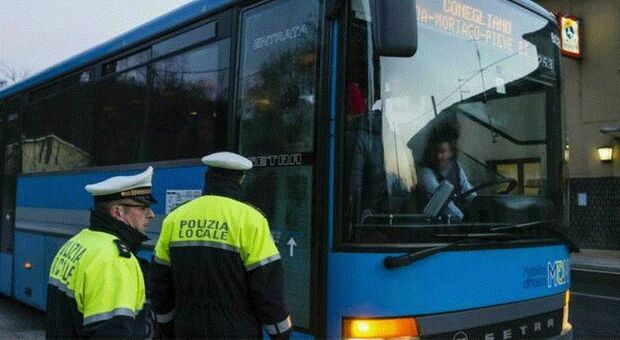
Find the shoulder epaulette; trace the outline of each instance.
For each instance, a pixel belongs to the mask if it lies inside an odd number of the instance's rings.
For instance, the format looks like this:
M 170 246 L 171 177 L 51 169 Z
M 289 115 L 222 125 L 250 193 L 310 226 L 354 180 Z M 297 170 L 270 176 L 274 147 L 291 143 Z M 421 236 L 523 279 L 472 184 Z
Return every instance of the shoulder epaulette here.
M 116 245 L 119 251 L 119 256 L 126 258 L 130 258 L 131 256 L 131 252 L 128 246 L 120 240 L 119 239 L 115 239 L 114 242 Z

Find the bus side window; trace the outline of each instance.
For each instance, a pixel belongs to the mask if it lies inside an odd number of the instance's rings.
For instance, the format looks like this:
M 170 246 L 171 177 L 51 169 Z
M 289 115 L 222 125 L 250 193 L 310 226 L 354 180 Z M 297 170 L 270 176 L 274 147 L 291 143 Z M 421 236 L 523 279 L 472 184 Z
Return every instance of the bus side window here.
M 101 82 L 99 88 L 101 99 L 100 109 L 96 118 L 95 129 L 95 134 L 97 141 L 93 148 L 94 164 L 98 166 L 131 163 L 142 161 L 141 153 L 140 136 L 143 132 L 143 124 L 146 102 L 147 69 L 145 66 L 105 78 Z
M 2 189 L 0 192 L 0 251 L 5 252 L 13 252 L 15 207 L 16 183 L 16 177 L 20 169 L 19 139 L 20 135 L 20 125 L 23 114 L 23 98 L 16 96 L 5 100 L 1 102 L 0 121 L 0 186 Z
M 90 81 L 92 77 L 92 70 L 86 70 L 59 80 L 31 93 L 29 106 L 24 119 L 24 132 L 25 138 L 21 141 L 22 173 L 61 171 L 66 171 L 91 166 L 93 161 L 92 153 L 93 137 L 93 122 L 97 102 L 93 85 Z
M 150 99 L 150 109 L 147 113 L 148 126 L 146 135 L 145 160 L 153 161 L 198 158 L 223 148 L 226 141 L 226 132 L 225 123 L 228 110 L 228 82 L 230 46 L 230 39 L 225 39 L 162 60 L 152 64 L 149 71 L 152 76 L 152 89 Z

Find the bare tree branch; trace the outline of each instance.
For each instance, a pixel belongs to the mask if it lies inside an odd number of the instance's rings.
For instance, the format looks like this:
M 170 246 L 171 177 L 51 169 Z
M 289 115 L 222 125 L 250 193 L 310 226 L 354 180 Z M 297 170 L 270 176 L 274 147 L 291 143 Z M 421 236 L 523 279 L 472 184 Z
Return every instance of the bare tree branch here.
M 19 70 L 10 66 L 6 65 L 4 62 L 0 61 L 0 88 L 11 85 L 25 78 L 29 75 L 28 71 L 23 69 Z

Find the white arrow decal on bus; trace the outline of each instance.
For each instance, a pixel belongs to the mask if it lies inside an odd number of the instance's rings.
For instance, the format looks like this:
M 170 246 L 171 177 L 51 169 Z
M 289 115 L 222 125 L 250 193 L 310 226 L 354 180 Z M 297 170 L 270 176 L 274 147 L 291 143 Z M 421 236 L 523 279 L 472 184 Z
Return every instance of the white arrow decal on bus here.
M 294 256 L 294 247 L 298 245 L 297 244 L 293 238 L 291 237 L 287 243 L 287 246 L 288 244 L 290 248 L 289 252 L 289 256 L 292 257 Z

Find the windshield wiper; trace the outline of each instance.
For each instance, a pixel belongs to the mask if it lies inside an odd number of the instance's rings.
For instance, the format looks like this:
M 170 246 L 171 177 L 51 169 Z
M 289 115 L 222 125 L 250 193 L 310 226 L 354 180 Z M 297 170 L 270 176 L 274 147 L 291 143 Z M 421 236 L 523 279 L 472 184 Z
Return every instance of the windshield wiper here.
M 555 221 L 551 220 L 540 220 L 538 221 L 530 222 L 512 225 L 508 226 L 498 227 L 490 229 L 490 231 L 499 232 L 504 231 L 519 230 L 523 230 L 532 228 L 537 227 L 542 227 L 546 230 L 552 233 L 557 239 L 561 241 L 568 246 L 570 252 L 580 252 L 579 246 L 564 232 L 558 228 L 554 226 Z
M 570 252 L 579 252 L 579 246 L 573 241 L 562 231 L 553 226 L 554 221 L 542 220 L 493 228 L 488 233 L 471 233 L 449 234 L 436 234 L 435 237 L 459 237 L 459 239 L 453 242 L 427 249 L 398 256 L 387 256 L 384 260 L 384 266 L 388 269 L 393 269 L 404 266 L 431 256 L 443 251 L 449 250 L 455 248 L 463 243 L 472 239 L 513 239 L 522 237 L 523 235 L 514 234 L 509 231 L 523 230 L 535 227 L 542 226 L 547 230 L 554 234 L 555 237 L 567 245 Z
M 545 230 L 550 232 L 556 238 L 568 246 L 570 252 L 579 252 L 579 246 L 567 235 L 561 230 L 554 226 L 555 220 L 540 220 L 536 221 L 509 225 L 507 226 L 497 227 L 489 229 L 490 232 L 482 233 L 471 233 L 449 234 L 437 234 L 436 237 L 453 238 L 458 237 L 462 240 L 463 239 L 477 238 L 482 239 L 486 238 L 509 239 L 522 238 L 527 235 L 511 233 L 511 231 L 521 231 L 538 227 L 541 227 Z
M 467 243 L 472 244 L 471 239 L 513 239 L 517 238 L 517 234 L 509 233 L 488 232 L 490 233 L 470 233 L 448 234 L 434 234 L 435 237 L 451 238 L 455 237 L 459 237 L 459 239 L 453 242 L 427 249 L 398 256 L 387 256 L 384 260 L 384 266 L 388 269 L 392 269 L 408 265 L 412 263 L 423 259 L 443 251 L 455 248 L 467 241 Z
M 510 233 L 487 232 L 485 233 L 455 233 L 437 234 L 433 236 L 443 238 L 449 238 L 470 239 L 474 238 L 477 239 L 514 239 L 517 235 Z
M 402 255 L 398 256 L 387 256 L 384 260 L 384 266 L 388 269 L 394 269 L 400 267 L 405 266 L 438 253 L 455 247 L 459 245 L 462 242 L 460 241 L 450 243 L 443 245 L 423 250 Z
M 489 230 L 494 231 L 498 231 L 518 229 L 525 229 L 541 225 L 548 225 L 555 222 L 554 220 L 539 220 L 537 221 L 529 222 L 517 224 L 513 224 L 505 226 L 492 228 Z

